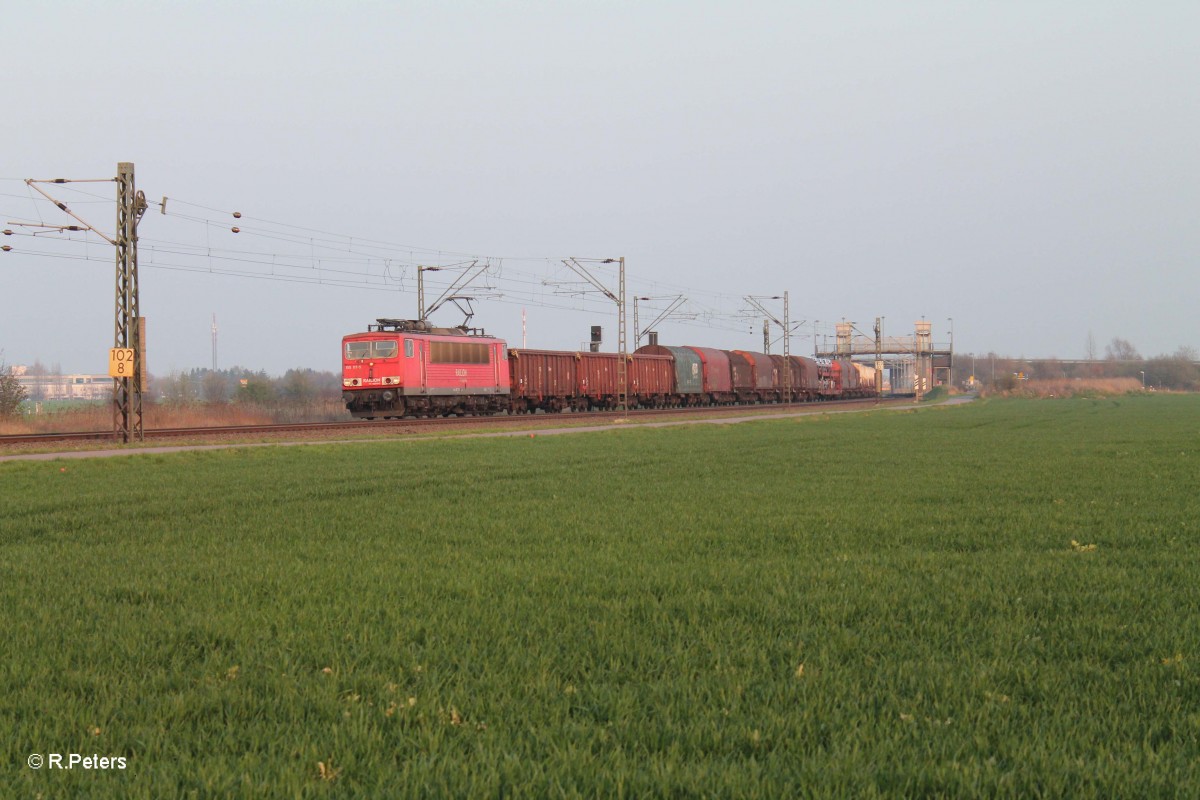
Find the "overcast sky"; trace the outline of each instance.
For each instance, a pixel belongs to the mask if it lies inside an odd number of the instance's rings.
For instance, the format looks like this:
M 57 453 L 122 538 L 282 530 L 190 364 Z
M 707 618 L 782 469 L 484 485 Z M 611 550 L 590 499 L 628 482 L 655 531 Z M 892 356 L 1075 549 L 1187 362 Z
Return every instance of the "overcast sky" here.
M 578 348 L 594 323 L 605 327 L 606 349 L 616 349 L 616 307 L 597 294 L 581 295 L 560 258 L 626 256 L 630 296 L 685 296 L 684 316 L 658 325 L 662 343 L 761 349 L 761 315 L 746 316 L 743 295 L 789 295 L 796 353 L 845 316 L 865 332 L 882 315 L 888 334 L 907 333 L 923 315 L 943 342 L 953 322 L 956 351 L 1084 358 L 1089 331 L 1099 347 L 1119 335 L 1148 356 L 1200 345 L 1196 306 L 1200 290 L 1200 2 L 570 2 L 555 2 L 301 3 L 23 3 L 6 6 L 2 39 L 5 123 L 0 128 L 0 223 L 16 232 L 0 255 L 0 346 L 8 363 L 58 363 L 68 372 L 104 372 L 113 334 L 113 253 L 104 240 L 7 224 L 73 222 L 24 184 L 23 178 L 112 178 L 118 161 L 133 161 L 150 206 L 141 224 L 141 308 L 149 323 L 149 368 L 156 373 L 210 365 L 212 314 L 219 325 L 219 361 L 279 373 L 293 366 L 337 370 L 340 338 L 379 317 L 416 316 L 416 266 L 478 261 L 489 269 L 473 287 L 475 323 L 519 346 L 525 309 L 530 347 Z M 113 183 L 42 187 L 110 236 L 114 227 Z M 456 272 L 426 273 L 431 301 Z M 640 301 L 644 323 L 669 301 Z M 433 320 L 456 325 L 463 317 L 447 306 Z M 595 266 L 597 278 L 616 289 L 612 267 Z

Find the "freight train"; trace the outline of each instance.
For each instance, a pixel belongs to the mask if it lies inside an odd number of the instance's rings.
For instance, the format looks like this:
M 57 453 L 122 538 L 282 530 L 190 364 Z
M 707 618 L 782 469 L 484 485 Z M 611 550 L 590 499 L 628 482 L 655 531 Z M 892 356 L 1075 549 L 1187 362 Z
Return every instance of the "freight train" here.
M 464 328 L 434 328 L 424 321 L 380 319 L 365 332 L 344 336 L 342 348 L 343 398 L 352 416 L 365 419 L 417 416 L 511 414 L 616 409 L 619 403 L 619 354 L 509 349 L 503 340 Z M 646 345 L 626 357 L 627 404 L 631 408 L 646 408 L 773 403 L 868 397 L 875 395 L 875 369 L 846 359 L 832 360 L 708 348 Z

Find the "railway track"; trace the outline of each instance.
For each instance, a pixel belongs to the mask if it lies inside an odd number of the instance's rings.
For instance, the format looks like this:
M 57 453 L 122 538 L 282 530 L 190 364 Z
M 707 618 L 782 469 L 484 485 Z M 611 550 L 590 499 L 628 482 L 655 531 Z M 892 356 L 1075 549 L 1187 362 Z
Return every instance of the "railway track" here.
M 288 437 L 298 434 L 345 432 L 349 433 L 380 432 L 415 433 L 447 427 L 546 425 L 559 426 L 573 423 L 617 419 L 616 411 L 548 414 L 417 418 L 367 421 L 355 420 L 329 422 L 171 428 L 149 428 L 145 430 L 145 441 L 157 441 L 186 438 L 235 438 L 259 435 L 276 435 Z M 873 398 L 811 403 L 775 404 L 756 406 L 709 406 L 667 409 L 651 409 L 630 411 L 627 416 L 632 420 L 643 420 L 707 416 L 752 415 L 806 410 L 815 412 L 831 408 L 877 404 Z M 114 436 L 111 431 L 83 431 L 0 435 L 0 448 L 26 445 L 82 443 L 112 443 Z M 902 401 L 882 400 L 878 405 L 889 405 Z

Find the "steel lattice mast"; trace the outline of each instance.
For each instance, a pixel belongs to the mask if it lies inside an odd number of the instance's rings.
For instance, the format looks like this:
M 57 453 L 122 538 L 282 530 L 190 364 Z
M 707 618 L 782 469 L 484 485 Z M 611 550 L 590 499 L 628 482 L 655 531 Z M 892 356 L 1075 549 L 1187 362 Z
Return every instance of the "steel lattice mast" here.
M 114 379 L 113 398 L 114 434 L 124 442 L 144 440 L 142 403 L 143 385 L 143 346 L 138 294 L 137 225 L 147 206 L 144 194 L 135 190 L 134 163 L 122 162 L 118 164 L 118 188 L 116 250 L 116 305 L 114 347 L 132 349 L 134 354 L 132 375 Z

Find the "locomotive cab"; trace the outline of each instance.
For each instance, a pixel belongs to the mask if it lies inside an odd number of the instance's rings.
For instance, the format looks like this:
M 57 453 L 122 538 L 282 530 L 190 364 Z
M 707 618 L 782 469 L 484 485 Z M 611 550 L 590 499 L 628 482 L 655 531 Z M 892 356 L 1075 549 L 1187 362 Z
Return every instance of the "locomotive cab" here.
M 343 396 L 349 409 L 359 417 L 389 416 L 404 415 L 400 389 L 404 384 L 401 354 L 404 345 L 402 337 L 395 334 L 370 333 L 347 336 L 343 339 L 342 370 Z

